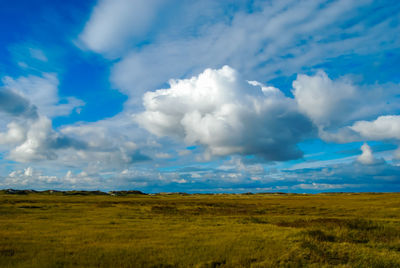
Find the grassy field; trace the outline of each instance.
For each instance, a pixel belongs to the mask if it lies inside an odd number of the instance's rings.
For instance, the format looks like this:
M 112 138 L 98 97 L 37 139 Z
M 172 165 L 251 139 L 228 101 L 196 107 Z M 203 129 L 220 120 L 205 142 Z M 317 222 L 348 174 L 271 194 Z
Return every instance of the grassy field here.
M 304 267 L 400 267 L 400 194 L 330 194 L 308 195 L 276 194 L 236 195 L 134 195 L 121 196 L 101 195 L 74 195 L 38 193 L 22 195 L 4 193 L 0 194 L 0 267 Z

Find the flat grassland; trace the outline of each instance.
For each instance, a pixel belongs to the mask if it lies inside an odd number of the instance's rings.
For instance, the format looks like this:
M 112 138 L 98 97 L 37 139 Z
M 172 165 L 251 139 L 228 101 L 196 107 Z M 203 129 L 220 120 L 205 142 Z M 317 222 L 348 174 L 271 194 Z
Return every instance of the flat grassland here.
M 4 193 L 0 194 L 0 267 L 328 267 L 332 266 L 349 267 L 400 267 L 400 194 L 328 194 L 306 195 L 287 194 L 221 195 L 182 195 L 176 194 L 111 196 L 107 195 L 67 195 L 59 193 L 34 193 L 22 195 Z

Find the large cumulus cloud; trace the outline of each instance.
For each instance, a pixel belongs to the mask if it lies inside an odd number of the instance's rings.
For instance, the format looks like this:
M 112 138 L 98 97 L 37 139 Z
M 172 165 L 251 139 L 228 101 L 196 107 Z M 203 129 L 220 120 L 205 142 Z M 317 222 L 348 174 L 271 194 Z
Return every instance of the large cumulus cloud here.
M 269 160 L 276 160 L 280 161 L 299 158 L 303 154 L 295 145 L 314 130 L 309 119 L 300 113 L 293 99 L 285 97 L 281 91 L 272 87 L 265 87 L 256 82 L 247 82 L 234 70 L 226 65 L 219 70 L 207 69 L 197 77 L 181 80 L 170 80 L 170 88 L 145 93 L 143 100 L 145 111 L 135 117 L 136 121 L 150 132 L 159 136 L 170 136 L 184 140 L 188 144 L 196 144 L 203 145 L 206 149 L 206 156 L 215 155 L 219 156 L 232 154 L 257 155 Z

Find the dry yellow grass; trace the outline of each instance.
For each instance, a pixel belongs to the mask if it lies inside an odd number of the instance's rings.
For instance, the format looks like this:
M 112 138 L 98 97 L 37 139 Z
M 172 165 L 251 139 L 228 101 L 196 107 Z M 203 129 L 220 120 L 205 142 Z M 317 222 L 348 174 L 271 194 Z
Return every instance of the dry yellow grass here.
M 13 195 L 2 193 L 0 197 L 0 267 L 280 267 L 328 267 L 332 266 L 349 267 L 400 267 L 400 194 L 340 194 L 294 195 L 259 194 L 255 195 L 139 195 L 117 196 L 104 195 L 92 196 L 67 196 L 60 194 L 44 194 Z

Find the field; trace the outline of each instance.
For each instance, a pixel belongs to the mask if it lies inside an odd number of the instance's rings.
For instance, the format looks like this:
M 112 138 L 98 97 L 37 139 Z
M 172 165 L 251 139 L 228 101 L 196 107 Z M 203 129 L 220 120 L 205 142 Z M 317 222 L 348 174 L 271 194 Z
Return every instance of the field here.
M 72 193 L 48 193 L 8 194 L 3 191 L 0 195 L 0 267 L 328 267 L 332 266 L 347 267 L 400 267 L 400 194 L 329 194 L 307 195 L 284 194 L 198 195 L 168 194 L 151 195 L 131 194 L 121 196 Z

